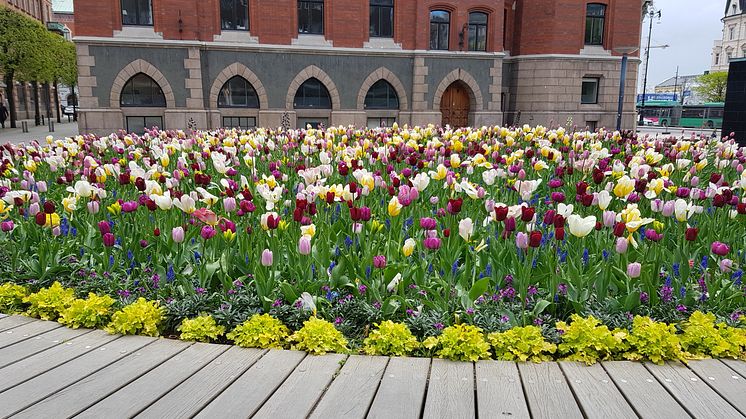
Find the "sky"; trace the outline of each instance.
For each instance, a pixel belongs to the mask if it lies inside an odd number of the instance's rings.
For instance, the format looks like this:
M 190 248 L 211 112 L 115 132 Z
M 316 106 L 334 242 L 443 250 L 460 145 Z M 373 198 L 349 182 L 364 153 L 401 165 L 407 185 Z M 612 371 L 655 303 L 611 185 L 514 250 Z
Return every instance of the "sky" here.
M 648 92 L 652 91 L 654 86 L 675 75 L 678 64 L 680 75 L 689 75 L 700 74 L 710 69 L 712 48 L 715 40 L 722 38 L 722 19 L 725 9 L 726 0 L 654 0 L 655 7 L 663 13 L 659 24 L 656 17 L 653 24 L 651 46 L 670 45 L 667 49 L 651 48 L 648 76 Z M 644 62 L 644 49 L 647 42 L 649 22 L 647 17 L 643 26 L 641 57 Z M 642 92 L 644 67 L 640 66 L 641 71 L 638 91 Z

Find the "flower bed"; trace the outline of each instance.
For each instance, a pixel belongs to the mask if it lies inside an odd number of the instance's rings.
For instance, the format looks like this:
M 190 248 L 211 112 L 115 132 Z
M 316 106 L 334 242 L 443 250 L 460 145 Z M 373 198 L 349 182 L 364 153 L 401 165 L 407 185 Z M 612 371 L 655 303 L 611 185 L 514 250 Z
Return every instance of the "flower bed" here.
M 541 360 L 562 357 L 586 361 L 614 357 L 657 360 L 697 356 L 743 356 L 745 298 L 741 267 L 746 229 L 744 152 L 729 138 L 640 138 L 602 131 L 596 133 L 525 127 L 445 131 L 434 127 L 367 131 L 348 129 L 288 131 L 149 132 L 145 135 L 83 136 L 24 147 L 6 146 L 2 152 L 0 264 L 0 311 L 22 311 L 77 327 L 105 327 L 119 333 L 180 335 L 190 340 L 231 341 L 247 346 L 291 347 L 317 352 L 359 349 L 368 353 L 436 355 L 456 359 L 496 358 Z

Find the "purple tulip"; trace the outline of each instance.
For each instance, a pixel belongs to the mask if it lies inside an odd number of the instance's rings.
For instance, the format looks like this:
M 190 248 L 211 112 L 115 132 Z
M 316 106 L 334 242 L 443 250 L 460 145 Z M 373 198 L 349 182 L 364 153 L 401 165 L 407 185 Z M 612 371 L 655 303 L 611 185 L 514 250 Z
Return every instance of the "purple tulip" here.
M 603 212 L 603 223 L 605 227 L 613 227 L 616 222 L 616 213 L 608 210 Z
M 428 218 L 421 218 L 420 221 L 420 227 L 425 230 L 432 230 L 436 229 L 437 225 L 437 221 L 435 219 L 427 217 Z
M 628 264 L 627 269 L 627 273 L 629 277 L 633 279 L 638 278 L 640 277 L 641 273 L 641 269 L 642 267 L 640 263 L 635 262 L 633 263 Z
M 136 211 L 139 205 L 137 202 L 133 201 L 127 201 L 122 204 L 122 212 L 127 213 L 133 212 Z
M 267 267 L 272 266 L 273 262 L 273 252 L 268 249 L 264 249 L 261 255 L 261 265 Z
M 115 237 L 112 233 L 106 232 L 108 233 L 103 234 L 103 242 L 106 247 L 110 247 L 114 246 L 115 242 Z
M 424 238 L 423 245 L 424 247 L 429 250 L 438 250 L 441 246 L 441 241 L 439 238 L 435 237 L 429 237 L 425 239 Z
M 615 246 L 615 251 L 620 254 L 623 254 L 627 252 L 628 246 L 628 240 L 624 238 L 620 237 L 621 238 L 617 238 Z
M 711 252 L 719 256 L 724 256 L 728 254 L 730 250 L 730 249 L 728 245 L 721 242 L 714 242 L 711 246 Z
M 724 259 L 719 262 L 719 267 L 722 273 L 732 272 L 733 262 L 731 259 Z
M 200 234 L 203 239 L 207 240 L 215 236 L 216 232 L 216 230 L 212 227 L 208 225 L 205 225 L 201 230 Z
M 523 232 L 519 232 L 516 236 L 516 246 L 521 249 L 527 249 L 529 246 L 529 238 L 527 234 Z
M 664 204 L 661 212 L 664 217 L 670 217 L 674 214 L 675 208 L 675 202 L 673 201 L 668 201 L 664 203 Z
M 9 221 L 4 221 L 0 223 L 0 230 L 2 230 L 2 232 L 11 232 L 14 228 L 14 222 L 11 220 L 7 220 Z
M 32 203 L 29 207 L 29 215 L 33 217 L 34 216 L 41 211 L 41 209 L 39 203 Z
M 302 255 L 309 255 L 311 252 L 311 238 L 308 236 L 303 235 L 299 240 L 298 244 L 298 248 L 299 252 Z
M 387 262 L 386 257 L 382 255 L 378 255 L 373 257 L 373 264 L 375 268 L 382 269 L 386 267 Z
M 109 222 L 105 221 L 101 221 L 98 223 L 98 227 L 99 229 L 101 234 L 104 235 L 111 232 L 110 226 Z
M 235 212 L 237 208 L 237 204 L 235 198 L 231 197 L 225 197 L 223 201 L 223 206 L 226 212 L 229 213 Z
M 181 243 L 184 241 L 185 237 L 185 232 L 183 227 L 179 226 L 172 229 L 172 237 L 173 241 L 177 243 Z

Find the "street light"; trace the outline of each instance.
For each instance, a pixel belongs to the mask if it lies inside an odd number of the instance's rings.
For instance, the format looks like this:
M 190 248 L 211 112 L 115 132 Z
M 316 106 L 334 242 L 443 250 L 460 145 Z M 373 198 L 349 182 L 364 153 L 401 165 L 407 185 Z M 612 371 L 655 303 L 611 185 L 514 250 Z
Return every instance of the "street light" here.
M 650 52 L 651 46 L 652 31 L 653 21 L 657 15 L 659 21 L 661 20 L 662 14 L 660 10 L 656 10 L 651 3 L 648 7 L 649 27 L 649 31 L 648 35 L 647 46 L 645 53 L 646 57 L 645 60 L 645 71 L 643 88 L 642 107 L 644 110 L 646 97 L 645 97 L 647 85 L 647 80 L 649 61 Z M 640 112 L 639 123 L 642 124 L 644 123 L 644 119 L 643 112 Z M 669 46 L 665 45 L 664 48 Z
M 617 119 L 616 128 L 617 131 L 621 131 L 622 120 L 624 99 L 625 94 L 626 76 L 628 60 L 628 55 L 635 52 L 640 48 L 636 47 L 622 47 L 613 49 L 615 52 L 623 54 L 622 58 L 621 67 L 620 86 L 619 90 Z

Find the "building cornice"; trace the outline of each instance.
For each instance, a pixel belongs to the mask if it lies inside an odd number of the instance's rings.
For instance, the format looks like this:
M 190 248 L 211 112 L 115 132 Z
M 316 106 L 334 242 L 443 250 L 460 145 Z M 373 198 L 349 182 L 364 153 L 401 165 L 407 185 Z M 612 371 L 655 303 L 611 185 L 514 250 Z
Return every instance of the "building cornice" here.
M 623 57 L 619 56 L 592 55 L 578 54 L 534 54 L 532 55 L 523 55 L 507 57 L 503 61 L 508 62 L 531 60 L 545 60 L 549 59 L 554 60 L 571 60 L 594 61 L 621 61 Z M 628 57 L 629 62 L 640 63 L 641 59 L 637 57 Z

